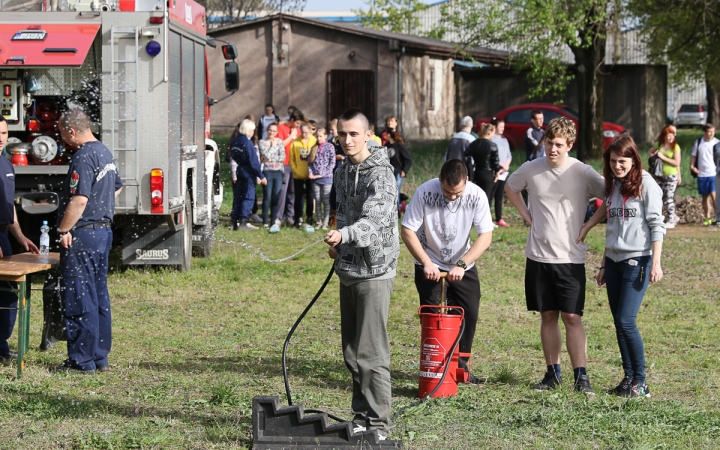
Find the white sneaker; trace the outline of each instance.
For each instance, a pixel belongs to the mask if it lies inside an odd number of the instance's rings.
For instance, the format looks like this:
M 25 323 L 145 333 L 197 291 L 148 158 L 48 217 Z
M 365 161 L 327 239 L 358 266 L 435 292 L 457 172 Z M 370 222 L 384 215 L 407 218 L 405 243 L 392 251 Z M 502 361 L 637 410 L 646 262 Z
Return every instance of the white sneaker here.
M 276 219 L 275 223 L 273 224 L 276 225 L 277 227 L 281 227 L 282 225 L 282 221 L 280 219 Z
M 248 222 L 246 222 L 244 226 L 245 229 L 256 230 L 260 227 L 258 227 Z
M 493 223 L 493 228 L 496 229 L 499 227 L 496 223 Z
M 672 229 L 676 227 L 676 224 L 674 222 L 670 221 L 665 224 L 666 229 Z

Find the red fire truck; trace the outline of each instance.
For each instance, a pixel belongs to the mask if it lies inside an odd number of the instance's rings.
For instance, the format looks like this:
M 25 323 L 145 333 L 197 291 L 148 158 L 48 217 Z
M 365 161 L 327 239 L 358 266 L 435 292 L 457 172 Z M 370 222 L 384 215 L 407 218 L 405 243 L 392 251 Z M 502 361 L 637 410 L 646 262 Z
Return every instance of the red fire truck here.
M 10 136 L 6 151 L 16 170 L 16 200 L 20 223 L 27 236 L 38 235 L 42 219 L 54 225 L 59 196 L 75 149 L 63 144 L 58 131 L 58 117 L 69 108 L 82 108 L 92 120 L 93 131 L 113 153 L 125 187 L 116 200 L 115 232 L 122 244 L 122 260 L 125 265 L 174 265 L 186 271 L 190 266 L 193 247 L 203 256 L 210 255 L 213 229 L 222 197 L 222 187 L 219 180 L 219 150 L 209 136 L 209 106 L 217 101 L 210 98 L 206 46 L 216 47 L 212 39 L 207 37 L 205 8 L 191 0 L 0 0 L 0 111 L 9 124 Z M 231 94 L 239 88 L 235 47 L 226 44 L 222 49 L 226 59 L 226 88 Z

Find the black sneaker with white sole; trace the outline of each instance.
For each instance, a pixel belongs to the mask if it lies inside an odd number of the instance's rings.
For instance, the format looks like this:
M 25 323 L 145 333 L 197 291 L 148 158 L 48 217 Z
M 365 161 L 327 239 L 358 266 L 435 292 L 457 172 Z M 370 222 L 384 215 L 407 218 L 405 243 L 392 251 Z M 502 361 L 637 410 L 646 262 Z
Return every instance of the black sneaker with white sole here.
M 589 395 L 595 395 L 595 393 L 591 386 L 588 375 L 580 375 L 575 382 L 574 389 L 579 392 L 582 392 Z
M 540 383 L 535 384 L 532 388 L 536 391 L 544 391 L 553 389 L 561 384 L 561 379 L 557 376 L 555 372 L 551 372 L 547 371 L 543 379 Z

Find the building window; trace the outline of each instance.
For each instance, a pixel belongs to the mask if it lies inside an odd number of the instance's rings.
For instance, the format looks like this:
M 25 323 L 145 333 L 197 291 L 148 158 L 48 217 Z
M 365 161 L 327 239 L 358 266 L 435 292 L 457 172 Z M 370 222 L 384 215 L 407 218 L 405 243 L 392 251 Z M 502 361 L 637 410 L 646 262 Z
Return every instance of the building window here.
M 430 67 L 429 71 L 427 87 L 427 109 L 435 111 L 435 69 Z

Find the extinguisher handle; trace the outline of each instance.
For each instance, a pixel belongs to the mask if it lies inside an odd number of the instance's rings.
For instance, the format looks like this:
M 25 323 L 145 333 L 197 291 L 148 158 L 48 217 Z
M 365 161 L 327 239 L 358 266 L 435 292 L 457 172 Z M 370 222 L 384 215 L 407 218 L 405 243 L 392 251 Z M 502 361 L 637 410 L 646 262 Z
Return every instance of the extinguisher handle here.
M 464 317 L 464 310 L 462 307 L 456 306 L 450 306 L 430 305 L 421 305 L 418 310 L 418 314 L 421 315 L 423 311 L 423 309 L 428 309 L 433 308 L 431 309 L 453 310 L 457 310 L 461 311 L 461 321 Z

